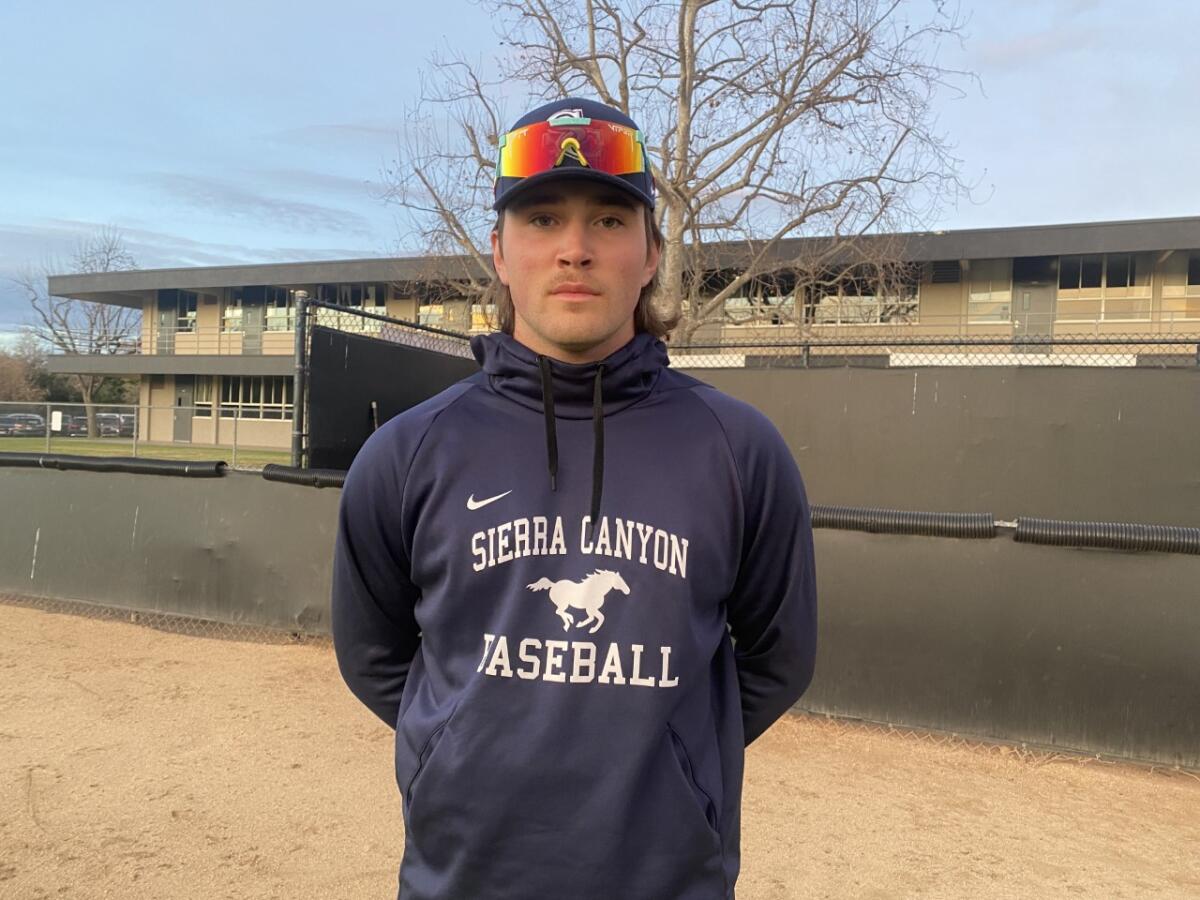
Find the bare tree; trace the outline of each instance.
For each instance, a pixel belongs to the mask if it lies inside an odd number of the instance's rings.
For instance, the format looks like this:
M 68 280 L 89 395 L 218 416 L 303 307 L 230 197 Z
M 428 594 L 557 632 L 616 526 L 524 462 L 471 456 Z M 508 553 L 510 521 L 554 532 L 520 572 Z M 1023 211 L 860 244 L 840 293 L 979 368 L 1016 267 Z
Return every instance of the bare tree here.
M 933 102 L 939 90 L 962 93 L 958 85 L 974 76 L 939 66 L 936 53 L 946 40 L 961 38 L 964 21 L 941 0 L 912 5 L 896 0 L 675 0 L 668 2 L 600 0 L 480 0 L 480 7 L 496 21 L 508 52 L 491 78 L 460 56 L 436 58 L 394 164 L 385 173 L 388 199 L 405 209 L 411 234 L 431 253 L 460 255 L 462 277 L 456 288 L 477 297 L 489 276 L 490 203 L 498 137 L 508 123 L 503 101 L 591 95 L 630 114 L 647 133 L 665 242 L 659 273 L 660 306 L 683 317 L 673 339 L 688 341 L 703 324 L 724 318 L 726 303 L 807 264 L 809 273 L 791 279 L 793 285 L 829 279 L 831 270 L 795 250 L 791 238 L 824 236 L 821 256 L 845 261 L 865 234 L 922 229 L 948 198 L 967 190 L 945 137 L 937 133 Z M 800 329 L 807 300 L 793 295 L 791 317 Z M 871 252 L 881 273 L 900 258 L 881 260 L 877 244 Z
M 48 276 L 53 273 L 87 274 L 135 269 L 137 263 L 126 247 L 121 233 L 113 227 L 106 227 L 80 240 L 67 262 L 43 264 L 37 273 L 30 267 L 13 279 L 27 295 L 35 316 L 28 329 L 38 340 L 64 353 L 93 355 L 133 352 L 142 319 L 139 310 L 120 306 L 83 301 L 50 295 L 48 291 Z M 92 374 L 72 374 L 69 379 L 79 388 L 86 410 L 89 437 L 97 434 L 93 398 L 112 377 Z
M 18 401 L 23 402 L 40 400 L 42 393 L 31 380 L 28 365 L 20 356 L 0 350 L 0 401 Z

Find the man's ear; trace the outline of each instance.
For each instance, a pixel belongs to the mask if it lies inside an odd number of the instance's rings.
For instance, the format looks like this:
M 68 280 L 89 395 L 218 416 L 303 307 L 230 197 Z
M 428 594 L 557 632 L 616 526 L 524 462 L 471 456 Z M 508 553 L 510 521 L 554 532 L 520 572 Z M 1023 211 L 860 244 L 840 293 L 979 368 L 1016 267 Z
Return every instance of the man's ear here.
M 494 267 L 500 282 L 506 286 L 509 284 L 508 280 L 507 269 L 503 259 L 501 248 L 501 239 L 498 230 L 493 229 L 491 233 L 491 238 Z
M 648 242 L 648 248 L 646 264 L 643 272 L 642 285 L 643 289 L 655 276 L 661 256 L 661 246 L 651 238 Z

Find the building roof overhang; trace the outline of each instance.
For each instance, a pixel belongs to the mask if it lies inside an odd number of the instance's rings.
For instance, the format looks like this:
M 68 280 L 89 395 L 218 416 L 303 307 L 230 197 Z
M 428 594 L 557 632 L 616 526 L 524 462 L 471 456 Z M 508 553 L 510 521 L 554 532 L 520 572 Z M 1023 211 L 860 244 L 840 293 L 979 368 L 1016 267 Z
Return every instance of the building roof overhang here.
M 779 241 L 768 255 L 771 265 L 786 265 L 798 260 L 820 258 L 828 262 L 851 262 L 855 256 L 868 259 L 879 253 L 908 262 L 1200 249 L 1200 217 L 1137 220 L 870 235 L 843 242 L 827 237 L 795 238 Z M 413 256 L 245 265 L 193 267 L 50 276 L 49 289 L 52 295 L 139 308 L 160 289 L 210 290 L 251 285 L 299 286 L 353 282 L 386 282 L 416 285 L 442 283 L 468 278 L 487 278 L 489 273 L 468 256 Z M 727 242 L 705 246 L 705 269 L 734 269 L 745 265 L 757 248 L 752 242 Z

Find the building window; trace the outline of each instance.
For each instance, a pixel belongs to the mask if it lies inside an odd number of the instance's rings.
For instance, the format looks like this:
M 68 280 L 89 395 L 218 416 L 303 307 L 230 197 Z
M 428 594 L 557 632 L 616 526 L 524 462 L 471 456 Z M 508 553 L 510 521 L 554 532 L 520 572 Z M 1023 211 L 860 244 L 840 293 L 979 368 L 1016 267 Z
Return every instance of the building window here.
M 424 304 L 419 307 L 418 320 L 418 324 L 434 327 L 441 327 L 445 319 L 445 312 L 443 304 Z
M 197 327 L 197 302 L 198 298 L 196 292 L 178 291 L 178 307 L 177 328 L 178 332 L 195 332 Z
M 292 414 L 292 378 L 285 376 L 228 376 L 222 378 L 220 414 L 221 418 L 270 419 L 290 419 Z
M 386 284 L 378 283 L 344 283 L 340 284 L 320 284 L 315 287 L 315 298 L 323 302 L 354 309 L 378 311 L 385 306 Z
M 314 299 L 349 310 L 364 311 L 380 315 L 385 314 L 386 283 L 346 283 L 342 284 L 319 284 L 314 287 Z M 345 315 L 339 310 L 318 307 L 313 310 L 313 319 L 316 324 L 346 332 L 371 335 L 379 332 L 381 322 L 363 316 Z
M 781 325 L 791 321 L 794 307 L 794 294 L 784 295 L 759 295 L 751 296 L 735 296 L 727 298 L 722 311 L 726 326 L 734 327 L 749 326 Z
M 197 417 L 211 418 L 212 410 L 213 377 L 197 375 L 194 380 L 194 386 L 193 403 L 195 407 L 193 415 Z
M 881 276 L 874 268 L 862 267 L 835 275 L 830 279 L 809 289 L 808 318 L 814 324 L 863 325 L 890 324 L 911 324 L 916 323 L 919 303 L 919 268 L 906 269 L 892 277 Z M 781 320 L 789 311 L 785 302 L 777 310 Z
M 465 334 L 478 322 L 485 321 L 482 313 L 484 308 L 473 303 L 467 298 L 448 296 L 440 303 L 422 303 L 418 309 L 418 324 L 426 325 Z
M 1194 289 L 1200 289 L 1200 253 L 1191 253 L 1188 257 L 1188 263 L 1186 284 L 1189 289 L 1188 294 L 1200 293 L 1200 290 L 1191 290 Z
M 1106 262 L 1106 287 L 1129 287 L 1135 285 L 1135 264 L 1134 257 L 1129 254 L 1114 254 L 1108 256 Z
M 289 331 L 295 328 L 295 300 L 297 289 L 266 285 L 229 288 L 225 301 L 222 319 L 222 331 L 238 333 L 248 331 L 256 332 L 264 328 L 268 331 Z
M 746 282 L 742 287 L 744 293 L 726 298 L 721 311 L 725 328 L 777 326 L 794 322 L 796 287 L 795 280 L 784 281 L 767 276 Z M 824 297 L 827 308 L 822 314 L 833 311 L 838 305 L 836 290 L 830 290 Z M 841 299 L 844 309 L 848 310 L 851 302 L 847 293 L 856 289 L 848 283 Z
M 1151 295 L 1150 274 L 1153 263 L 1143 254 L 1113 253 L 1061 257 L 1059 263 L 1059 282 L 1057 318 L 1061 321 L 1140 320 L 1149 319 L 1151 314 Z
M 471 309 L 471 331 L 489 331 L 498 326 L 497 313 L 495 304 L 472 304 Z
M 243 329 L 243 311 L 244 297 L 242 288 L 233 288 L 228 290 L 224 303 L 222 318 L 222 331 L 240 333 Z
M 971 261 L 968 300 L 968 323 L 1011 323 L 1012 283 L 1012 259 L 983 259 Z
M 280 287 L 268 286 L 265 293 L 266 323 L 266 331 L 292 331 L 295 327 L 296 289 L 288 289 Z

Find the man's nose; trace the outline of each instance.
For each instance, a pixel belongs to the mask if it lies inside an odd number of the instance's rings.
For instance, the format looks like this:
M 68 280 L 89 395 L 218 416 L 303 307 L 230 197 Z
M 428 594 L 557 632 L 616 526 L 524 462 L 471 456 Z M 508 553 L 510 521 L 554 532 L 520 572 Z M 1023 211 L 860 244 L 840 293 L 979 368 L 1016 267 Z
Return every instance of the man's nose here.
M 592 253 L 589 236 L 585 223 L 575 221 L 568 224 L 561 230 L 561 240 L 558 252 L 558 263 L 560 267 L 578 267 L 585 268 L 591 265 Z

